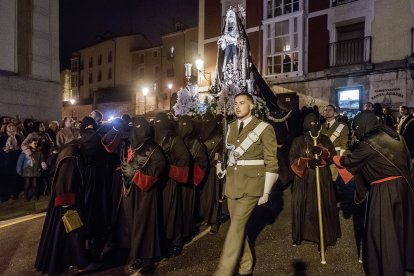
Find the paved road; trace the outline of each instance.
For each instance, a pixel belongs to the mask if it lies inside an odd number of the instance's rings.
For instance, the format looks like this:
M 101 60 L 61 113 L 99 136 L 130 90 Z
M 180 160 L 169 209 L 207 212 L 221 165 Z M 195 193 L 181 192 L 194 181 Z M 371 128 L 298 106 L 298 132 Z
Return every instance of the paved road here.
M 279 194 L 272 194 L 275 198 L 269 208 L 255 209 L 256 215 L 249 225 L 249 232 L 255 241 L 255 252 L 256 256 L 255 275 L 333 275 L 337 276 L 344 275 L 363 275 L 362 265 L 358 263 L 353 231 L 353 223 L 351 218 L 346 220 L 341 217 L 342 237 L 335 247 L 329 247 L 327 251 L 327 265 L 322 265 L 319 261 L 319 255 L 316 244 L 306 242 L 298 247 L 291 246 L 290 203 L 291 196 L 289 189 Z M 0 228 L 0 275 L 40 275 L 34 271 L 33 266 L 44 217 L 40 217 L 10 226 Z M 185 276 L 190 275 L 200 276 L 205 275 L 212 275 L 217 264 L 222 246 L 228 226 L 228 222 L 221 227 L 217 235 L 206 235 L 185 248 L 180 256 L 159 262 L 155 275 Z M 95 275 L 131 275 L 125 267 L 119 267 L 93 274 Z

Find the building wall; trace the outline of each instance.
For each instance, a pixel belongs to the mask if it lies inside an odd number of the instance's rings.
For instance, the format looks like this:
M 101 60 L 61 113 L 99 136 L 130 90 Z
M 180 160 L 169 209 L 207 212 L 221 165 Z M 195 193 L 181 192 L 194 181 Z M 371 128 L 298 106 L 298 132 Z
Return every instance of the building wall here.
M 21 118 L 31 117 L 44 120 L 53 120 L 60 118 L 61 108 L 62 90 L 60 85 L 59 58 L 59 2 L 50 0 L 34 1 L 14 1 L 0 0 L 0 87 L 2 98 L 0 102 L 0 108 L 2 115 L 17 116 Z
M 74 55 L 79 57 L 80 66 L 79 73 L 80 87 L 79 85 L 80 98 L 85 99 L 91 99 L 93 96 L 93 92 L 101 88 L 121 86 L 129 86 L 133 85 L 133 79 L 131 73 L 132 65 L 131 50 L 139 48 L 144 48 L 149 47 L 149 42 L 140 34 L 127 36 L 117 37 L 106 40 L 89 47 L 80 50 L 74 53 Z M 100 54 L 102 57 L 102 62 L 100 66 L 98 63 Z M 92 73 L 92 83 L 89 83 L 89 74 Z M 90 57 L 93 61 L 93 67 L 89 66 Z M 110 69 L 112 72 L 112 78 L 107 77 Z M 112 61 L 109 61 L 108 56 L 112 53 Z M 98 81 L 99 72 L 101 72 L 101 81 Z M 83 64 L 83 70 L 81 65 L 81 64 Z
M 414 15 L 411 9 L 409 0 L 396 0 L 392 1 L 382 0 L 376 0 L 374 3 L 375 18 L 372 23 L 372 33 L 373 37 L 372 44 L 372 61 L 376 63 L 394 60 L 399 60 L 411 55 L 411 45 L 412 41 L 411 32 L 411 28 L 414 27 Z
M 162 47 L 155 47 L 147 49 L 134 51 L 132 53 L 132 68 L 134 101 L 136 107 L 134 112 L 137 114 L 145 114 L 145 99 L 142 94 L 142 89 L 145 87 L 149 89 L 149 93 L 147 97 L 147 112 L 159 108 L 169 108 L 169 106 L 165 106 L 165 100 L 161 91 L 165 91 L 165 87 L 162 87 L 161 78 L 161 72 L 162 68 L 161 64 L 162 56 Z M 144 70 L 144 74 L 140 74 L 140 69 Z M 154 70 L 158 66 L 158 73 Z M 154 83 L 156 83 L 155 91 L 154 88 Z
M 192 82 L 196 81 L 197 71 L 194 63 L 198 56 L 198 27 L 190 28 L 185 30 L 172 33 L 163 36 L 162 39 L 162 87 L 166 93 L 170 91 L 165 89 L 170 82 L 173 86 L 173 92 L 177 92 L 178 90 L 186 85 L 185 70 L 184 63 L 192 63 Z M 174 59 L 169 58 L 169 54 L 173 45 L 174 49 Z M 166 98 L 168 99 L 164 104 L 165 106 L 169 105 L 169 97 Z M 170 75 L 171 71 L 173 68 L 173 75 Z

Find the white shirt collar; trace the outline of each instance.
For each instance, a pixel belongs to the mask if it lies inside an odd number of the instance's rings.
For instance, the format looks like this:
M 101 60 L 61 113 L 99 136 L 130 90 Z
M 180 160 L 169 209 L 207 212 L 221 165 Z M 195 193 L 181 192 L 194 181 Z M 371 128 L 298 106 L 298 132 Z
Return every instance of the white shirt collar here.
M 336 120 L 335 119 L 335 118 L 330 119 L 332 120 L 328 120 L 325 122 L 330 124 L 330 126 L 334 124 Z
M 252 119 L 252 114 L 251 116 L 243 120 L 244 125 L 243 126 L 243 127 L 247 127 L 246 126 Z M 237 122 L 239 128 L 241 122 L 243 121 L 238 119 Z

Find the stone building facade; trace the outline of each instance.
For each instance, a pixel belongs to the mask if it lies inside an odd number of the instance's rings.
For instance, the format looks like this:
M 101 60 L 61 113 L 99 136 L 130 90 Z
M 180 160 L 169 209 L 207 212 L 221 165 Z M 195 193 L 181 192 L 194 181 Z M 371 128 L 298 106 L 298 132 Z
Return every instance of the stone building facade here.
M 1 96 L 0 103 L 0 116 L 4 115 L 22 118 L 32 118 L 40 120 L 53 120 L 60 119 L 61 113 L 62 90 L 60 85 L 59 62 L 59 1 L 48 0 L 36 1 L 14 1 L 0 0 L 0 92 Z
M 208 70 L 215 72 L 214 64 L 217 53 L 217 41 L 223 25 L 222 19 L 228 6 L 242 4 L 246 9 L 247 32 L 249 36 L 253 58 L 262 75 L 274 92 L 278 93 L 280 104 L 288 108 L 317 105 L 321 107 L 329 103 L 333 103 L 354 114 L 361 109 L 363 102 L 378 102 L 395 110 L 401 105 L 414 106 L 414 71 L 413 50 L 414 0 L 399 0 L 390 2 L 386 0 L 270 0 L 256 1 L 252 0 L 226 1 L 215 0 L 209 1 L 199 0 L 199 51 L 204 53 Z

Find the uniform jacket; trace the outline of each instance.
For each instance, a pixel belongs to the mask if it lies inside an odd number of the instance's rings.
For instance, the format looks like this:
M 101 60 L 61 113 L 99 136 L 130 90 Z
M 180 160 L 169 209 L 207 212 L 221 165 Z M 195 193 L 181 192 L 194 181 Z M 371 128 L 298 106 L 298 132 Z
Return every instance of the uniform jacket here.
M 259 197 L 263 195 L 265 176 L 265 172 L 278 173 L 277 149 L 276 136 L 273 127 L 269 124 L 261 134 L 259 137 L 258 141 L 254 142 L 250 147 L 238 160 L 264 160 L 265 165 L 256 165 L 242 166 L 238 165 L 232 166 L 228 166 L 227 173 L 225 193 L 227 197 L 234 199 L 240 198 L 244 196 L 255 196 Z M 233 144 L 236 148 L 245 140 L 247 135 L 262 121 L 253 116 L 252 120 L 244 127 L 239 135 L 238 132 L 237 120 L 229 124 L 230 133 L 228 135 L 227 144 Z
M 321 133 L 329 137 L 330 138 L 337 128 L 338 128 L 339 124 L 343 124 L 344 126 L 340 134 L 333 142 L 334 145 L 336 149 L 339 147 L 343 150 L 347 150 L 348 149 L 348 145 L 349 129 L 347 125 L 343 123 L 339 123 L 336 119 L 332 126 L 331 124 L 328 130 L 327 129 L 327 123 L 325 122 L 322 126 L 322 128 Z

